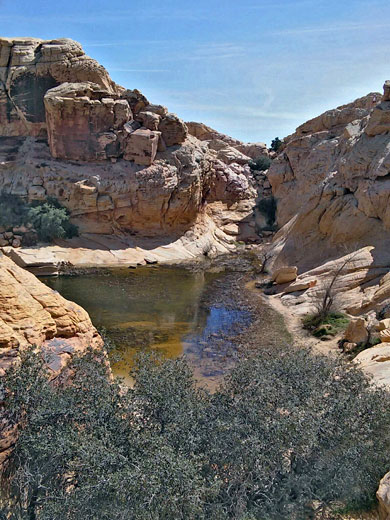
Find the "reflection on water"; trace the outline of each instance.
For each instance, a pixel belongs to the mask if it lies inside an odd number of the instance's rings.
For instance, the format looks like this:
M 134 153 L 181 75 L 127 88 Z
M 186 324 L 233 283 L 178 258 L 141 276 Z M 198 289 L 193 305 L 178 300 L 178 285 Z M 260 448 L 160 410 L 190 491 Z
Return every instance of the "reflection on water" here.
M 159 267 L 141 267 L 134 270 L 124 268 L 79 276 L 66 276 L 44 279 L 45 283 L 62 294 L 65 298 L 75 301 L 88 311 L 95 326 L 105 328 L 109 337 L 115 342 L 121 355 L 121 361 L 113 363 L 113 374 L 127 378 L 135 353 L 141 349 L 152 348 L 162 352 L 168 357 L 176 357 L 184 354 L 193 367 L 197 378 L 212 383 L 229 367 L 234 360 L 235 351 L 230 342 L 226 340 L 227 336 L 240 331 L 249 321 L 249 315 L 245 310 L 231 309 L 220 304 L 205 306 L 202 302 L 202 296 L 214 281 L 227 275 L 205 272 L 193 272 L 181 268 Z

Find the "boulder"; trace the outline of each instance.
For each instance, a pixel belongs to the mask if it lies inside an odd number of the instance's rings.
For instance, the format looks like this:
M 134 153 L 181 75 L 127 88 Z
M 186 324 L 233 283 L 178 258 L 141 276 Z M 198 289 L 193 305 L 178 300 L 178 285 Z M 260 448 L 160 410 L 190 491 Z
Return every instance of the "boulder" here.
M 354 362 L 358 364 L 361 369 L 369 375 L 373 377 L 373 383 L 377 385 L 385 385 L 390 388 L 390 345 L 386 344 L 387 345 L 378 345 L 364 350 L 354 358 Z
M 382 343 L 390 343 L 390 328 L 386 328 L 388 329 L 384 329 L 379 332 L 379 337 Z
M 367 328 L 367 323 L 365 319 L 360 317 L 351 320 L 344 334 L 344 338 L 347 342 L 354 343 L 367 343 L 369 335 Z
M 159 115 L 150 111 L 145 110 L 141 110 L 137 115 L 137 119 L 141 124 L 144 127 L 149 130 L 157 131 L 159 126 L 160 120 L 161 119 Z
M 298 275 L 298 268 L 295 266 L 283 266 L 285 267 L 281 267 L 272 273 L 271 281 L 275 282 L 277 284 L 283 284 L 295 281 Z
M 379 487 L 376 494 L 379 504 L 379 516 L 380 520 L 390 520 L 390 473 L 387 473 L 380 482 Z
M 317 284 L 317 280 L 298 280 L 293 283 L 292 283 L 287 287 L 284 290 L 285 293 L 304 291 L 315 286 Z
M 159 124 L 158 129 L 160 131 L 165 144 L 169 147 L 175 145 L 183 143 L 186 139 L 188 134 L 188 130 L 185 124 L 179 117 L 171 113 L 167 113 L 161 120 Z
M 115 130 L 120 129 L 132 116 L 128 103 L 124 100 L 117 99 L 106 90 L 102 89 L 99 85 L 89 82 L 82 83 L 64 83 L 48 91 L 44 97 L 49 144 L 52 156 L 59 159 L 89 161 L 104 160 L 111 156 L 118 156 L 120 152 L 118 136 Z
M 385 318 L 387 319 L 380 320 L 376 327 L 377 332 L 378 331 L 381 331 L 386 329 L 390 329 L 390 318 Z
M 121 94 L 121 98 L 127 101 L 130 107 L 132 112 L 135 116 L 137 114 L 146 107 L 151 105 L 150 104 L 146 97 L 138 90 L 134 89 L 135 90 L 124 90 Z
M 160 136 L 160 132 L 153 131 L 140 128 L 129 135 L 126 141 L 124 151 L 124 159 L 136 162 L 136 164 L 150 166 L 153 162 L 157 153 L 158 143 Z

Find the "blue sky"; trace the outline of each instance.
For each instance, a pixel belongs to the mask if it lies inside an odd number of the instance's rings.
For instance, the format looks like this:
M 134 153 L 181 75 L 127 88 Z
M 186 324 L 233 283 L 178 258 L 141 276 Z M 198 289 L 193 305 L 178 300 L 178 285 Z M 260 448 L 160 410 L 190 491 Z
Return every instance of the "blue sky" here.
M 69 37 L 81 42 L 86 52 L 104 65 L 116 82 L 128 88 L 138 88 L 153 102 L 163 104 L 186 120 L 202 121 L 218 130 L 246 141 L 269 141 L 276 136 L 283 137 L 294 131 L 299 124 L 325 110 L 350 101 L 371 91 L 381 91 L 384 80 L 390 79 L 390 1 L 384 0 L 112 0 L 0 0 L 0 24 L 2 36 L 32 36 L 46 39 Z

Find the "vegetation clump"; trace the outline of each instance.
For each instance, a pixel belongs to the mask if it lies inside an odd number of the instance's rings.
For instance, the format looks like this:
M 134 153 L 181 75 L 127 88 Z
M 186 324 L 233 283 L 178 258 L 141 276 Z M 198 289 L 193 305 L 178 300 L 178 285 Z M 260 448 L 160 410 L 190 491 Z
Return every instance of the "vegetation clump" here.
M 134 369 L 135 387 L 126 391 L 108 377 L 106 364 L 92 350 L 83 357 L 75 357 L 70 365 L 71 384 L 62 377 L 50 383 L 43 359 L 31 350 L 23 354 L 22 364 L 12 369 L 1 383 L 10 426 L 19 424 L 19 434 L 6 472 L 2 477 L 1 511 L 6 519 L 46 520 L 56 518 L 102 520 L 135 518 L 139 520 L 176 519 L 190 520 L 307 519 L 339 508 L 358 509 L 372 504 L 379 480 L 388 469 L 390 458 L 390 411 L 387 391 L 373 387 L 359 368 L 345 365 L 340 361 L 290 347 L 264 351 L 261 356 L 242 360 L 213 395 L 196 387 L 190 368 L 182 359 L 164 361 L 145 356 Z
M 264 215 L 266 222 L 266 228 L 264 229 L 274 230 L 275 226 L 277 205 L 275 197 L 271 195 L 270 197 L 264 197 L 259 199 L 256 204 L 256 208 L 260 214 Z
M 268 170 L 272 162 L 272 161 L 269 157 L 265 156 L 261 156 L 256 159 L 249 162 L 249 165 L 252 171 L 263 171 Z
M 316 337 L 331 336 L 335 336 L 346 328 L 350 320 L 346 315 L 340 312 L 330 312 L 323 315 L 321 314 L 314 314 L 308 315 L 303 318 L 303 327 L 311 332 Z
M 275 152 L 278 152 L 281 148 L 283 143 L 281 139 L 278 137 L 276 137 L 276 138 L 272 140 L 270 149 Z
M 50 242 L 56 238 L 71 238 L 78 235 L 77 227 L 70 222 L 70 212 L 64 207 L 54 198 L 49 197 L 44 201 L 35 201 L 28 203 L 16 195 L 4 194 L 0 194 L 0 226 L 6 229 L 10 229 L 21 226 L 29 226 L 35 229 L 38 239 L 45 242 Z

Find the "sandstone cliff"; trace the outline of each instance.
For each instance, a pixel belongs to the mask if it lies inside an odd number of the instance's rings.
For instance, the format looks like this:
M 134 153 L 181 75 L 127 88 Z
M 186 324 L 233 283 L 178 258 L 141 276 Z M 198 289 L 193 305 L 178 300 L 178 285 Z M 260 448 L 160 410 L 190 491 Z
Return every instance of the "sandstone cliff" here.
M 67 39 L 44 41 L 32 38 L 16 39 L 0 39 L 0 191 L 15 194 L 29 200 L 42 200 L 49 196 L 55 197 L 70 210 L 73 222 L 85 233 L 121 237 L 159 237 L 161 246 L 174 242 L 196 227 L 196 254 L 203 253 L 214 246 L 227 251 L 232 241 L 231 236 L 256 238 L 253 227 L 252 210 L 255 195 L 254 182 L 247 161 L 265 146 L 249 146 L 216 133 L 214 139 L 197 138 L 184 122 L 162 105 L 153 104 L 138 90 L 127 90 L 115 84 L 102 66 L 84 54 L 79 43 Z M 216 227 L 230 226 L 230 234 L 222 232 L 205 242 L 202 237 Z M 112 248 L 121 250 L 129 247 L 129 243 Z
M 297 265 L 301 280 L 312 278 L 323 280 L 350 256 L 350 260 L 342 271 L 338 284 L 338 291 L 345 292 L 341 305 L 352 313 L 357 314 L 373 309 L 378 310 L 390 296 L 388 285 L 379 281 L 390 270 L 390 220 L 388 206 L 390 191 L 389 173 L 390 169 L 389 149 L 390 143 L 390 85 L 386 82 L 384 96 L 374 93 L 324 114 L 300 126 L 294 134 L 285 139 L 283 150 L 273 162 L 268 175 L 277 204 L 277 222 L 280 229 L 273 242 L 274 265 Z M 288 297 L 290 302 L 303 303 L 302 312 L 306 312 L 317 297 L 321 284 L 317 284 L 302 294 Z
M 9 258 L 0 253 L 0 378 L 13 363 L 17 363 L 22 349 L 30 345 L 35 345 L 41 348 L 47 357 L 48 365 L 54 376 L 58 374 L 76 352 L 81 353 L 89 347 L 98 348 L 102 345 L 102 340 L 93 326 L 86 311 L 74 303 L 66 300 L 55 291 L 49 288 L 41 282 L 32 274 L 15 265 Z M 0 397 L 0 464 L 6 459 L 14 441 L 16 432 L 12 430 L 7 430 L 7 424 L 2 412 Z

